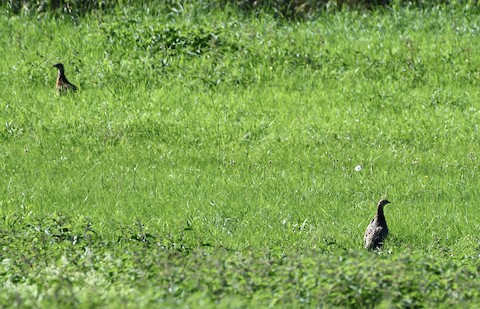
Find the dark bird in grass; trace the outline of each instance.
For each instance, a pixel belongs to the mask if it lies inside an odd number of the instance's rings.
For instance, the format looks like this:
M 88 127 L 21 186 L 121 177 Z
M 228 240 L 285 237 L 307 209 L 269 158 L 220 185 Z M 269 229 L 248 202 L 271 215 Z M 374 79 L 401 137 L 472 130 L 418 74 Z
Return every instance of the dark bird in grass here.
M 387 201 L 389 200 L 383 199 L 378 202 L 377 211 L 375 216 L 370 223 L 367 228 L 365 232 L 364 239 L 364 247 L 369 250 L 373 250 L 378 249 L 383 245 L 384 241 L 388 235 L 388 229 L 386 220 L 384 214 L 384 206 L 391 202 Z
M 52 66 L 58 68 L 58 74 L 56 82 L 56 88 L 61 94 L 71 90 L 75 92 L 78 88 L 76 86 L 69 82 L 65 75 L 65 71 L 64 67 L 62 63 L 58 63 Z

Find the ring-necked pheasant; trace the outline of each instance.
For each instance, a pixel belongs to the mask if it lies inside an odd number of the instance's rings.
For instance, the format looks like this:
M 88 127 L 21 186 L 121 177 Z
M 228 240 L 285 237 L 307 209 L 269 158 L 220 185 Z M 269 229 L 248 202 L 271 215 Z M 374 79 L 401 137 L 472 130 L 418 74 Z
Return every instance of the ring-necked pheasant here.
M 365 232 L 364 239 L 364 247 L 368 249 L 368 250 L 372 250 L 380 248 L 383 244 L 385 239 L 388 235 L 388 229 L 386 221 L 384 214 L 384 206 L 390 202 L 385 199 L 383 199 L 378 202 L 377 213 L 368 226 Z
M 64 93 L 70 90 L 74 91 L 74 93 L 77 89 L 77 87 L 76 86 L 69 82 L 65 75 L 65 72 L 64 67 L 62 63 L 58 63 L 52 66 L 58 68 L 58 74 L 56 82 L 56 87 L 59 92 L 60 93 Z

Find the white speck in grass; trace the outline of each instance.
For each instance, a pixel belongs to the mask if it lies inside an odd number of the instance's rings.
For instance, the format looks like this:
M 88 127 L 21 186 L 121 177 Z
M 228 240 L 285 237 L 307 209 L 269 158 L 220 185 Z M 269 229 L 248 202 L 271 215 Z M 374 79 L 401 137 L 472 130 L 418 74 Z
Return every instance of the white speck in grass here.
M 358 172 L 362 170 L 362 166 L 361 165 L 357 165 L 356 167 L 355 165 L 355 171 Z

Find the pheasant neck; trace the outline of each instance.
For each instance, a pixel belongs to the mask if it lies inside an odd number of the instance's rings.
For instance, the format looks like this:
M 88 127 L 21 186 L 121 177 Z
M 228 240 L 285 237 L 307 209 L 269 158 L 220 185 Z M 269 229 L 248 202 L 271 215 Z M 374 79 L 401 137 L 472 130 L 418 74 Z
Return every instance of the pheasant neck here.
M 377 218 L 380 220 L 385 221 L 384 211 L 382 206 L 380 206 L 379 208 L 378 206 L 377 213 Z

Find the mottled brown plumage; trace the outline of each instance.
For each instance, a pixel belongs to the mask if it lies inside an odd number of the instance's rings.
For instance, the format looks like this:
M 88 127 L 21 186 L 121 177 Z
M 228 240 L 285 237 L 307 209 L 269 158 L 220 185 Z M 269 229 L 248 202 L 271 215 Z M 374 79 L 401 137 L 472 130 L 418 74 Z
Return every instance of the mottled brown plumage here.
M 64 67 L 62 63 L 58 63 L 52 66 L 58 68 L 58 74 L 56 82 L 56 88 L 59 92 L 60 93 L 64 93 L 70 90 L 75 92 L 78 88 L 76 86 L 69 82 L 65 75 L 65 72 Z
M 383 244 L 385 239 L 388 235 L 388 229 L 386 221 L 384 214 L 384 206 L 390 202 L 385 199 L 383 199 L 378 202 L 377 213 L 368 226 L 365 232 L 364 239 L 364 247 L 368 249 L 368 250 L 372 250 L 380 248 Z

